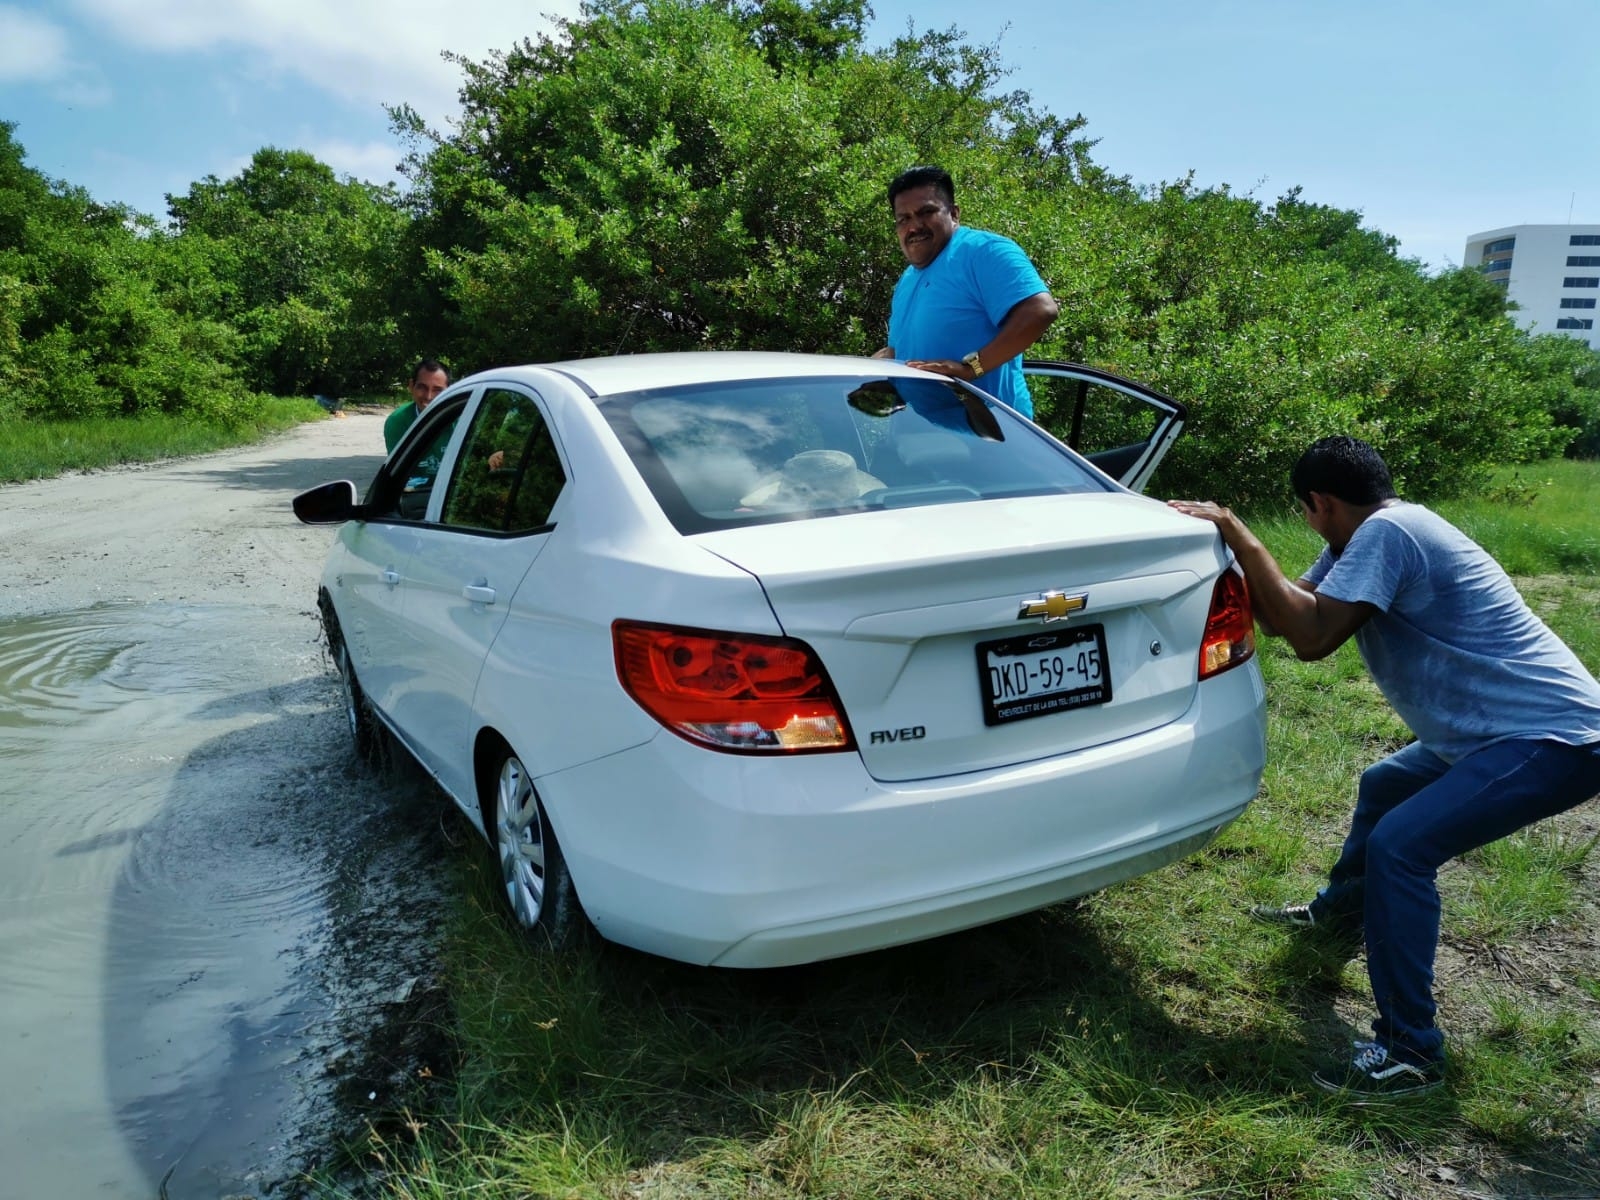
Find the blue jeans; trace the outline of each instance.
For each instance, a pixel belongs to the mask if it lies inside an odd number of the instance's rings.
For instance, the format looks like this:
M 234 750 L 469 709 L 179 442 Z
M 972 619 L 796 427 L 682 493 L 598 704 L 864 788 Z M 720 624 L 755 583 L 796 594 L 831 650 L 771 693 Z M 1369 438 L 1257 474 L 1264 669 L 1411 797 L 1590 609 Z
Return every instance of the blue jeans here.
M 1372 1025 L 1377 1037 L 1396 1057 L 1423 1064 L 1443 1059 L 1443 1037 L 1434 1024 L 1433 971 L 1441 921 L 1436 872 L 1446 861 L 1577 805 L 1600 792 L 1600 745 L 1572 746 L 1549 739 L 1498 742 L 1450 764 L 1416 742 L 1368 768 L 1362 775 L 1348 837 L 1326 885 L 1311 906 L 1318 923 L 1353 931 L 1364 922 L 1369 976 L 1379 1015 Z

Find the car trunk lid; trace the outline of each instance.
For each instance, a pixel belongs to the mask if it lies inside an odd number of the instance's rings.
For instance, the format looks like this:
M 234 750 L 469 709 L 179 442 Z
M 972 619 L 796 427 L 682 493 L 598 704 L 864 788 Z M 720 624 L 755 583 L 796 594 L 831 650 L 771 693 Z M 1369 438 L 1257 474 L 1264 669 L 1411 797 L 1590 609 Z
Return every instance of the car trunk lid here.
M 1138 496 L 1110 493 L 1009 499 L 857 514 L 699 535 L 700 545 L 757 576 L 786 635 L 804 640 L 819 654 L 837 690 L 869 773 L 883 781 L 905 781 L 1022 763 L 1127 737 L 1174 721 L 1190 707 L 1196 685 L 1198 651 L 1214 580 L 1225 562 L 1213 528 Z

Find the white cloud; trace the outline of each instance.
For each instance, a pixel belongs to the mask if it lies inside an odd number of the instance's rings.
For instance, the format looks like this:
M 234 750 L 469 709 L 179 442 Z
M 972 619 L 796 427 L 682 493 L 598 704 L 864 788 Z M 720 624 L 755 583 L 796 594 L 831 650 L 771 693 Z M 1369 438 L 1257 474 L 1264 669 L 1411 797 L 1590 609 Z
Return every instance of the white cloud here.
M 113 98 L 112 88 L 98 69 L 80 61 L 72 54 L 71 39 L 64 28 L 34 13 L 9 5 L 0 4 L 0 87 L 15 86 L 34 89 L 69 108 L 98 108 L 109 104 Z
M 335 139 L 316 141 L 306 145 L 305 149 L 340 175 L 346 175 L 379 184 L 403 182 L 395 169 L 404 153 L 395 142 L 373 141 L 358 143 Z
M 50 88 L 50 95 L 68 108 L 99 108 L 110 104 L 116 97 L 110 84 L 93 71 L 75 72 L 71 78 L 55 82 Z
M 460 70 L 440 57 L 445 49 L 476 59 L 552 27 L 546 9 L 567 18 L 578 15 L 578 0 L 545 0 L 536 7 L 500 0 L 203 0 L 74 0 L 75 7 L 107 34 L 142 49 L 177 54 L 229 48 L 260 56 L 262 66 L 274 72 L 296 75 L 319 88 L 354 101 L 375 103 L 405 100 L 436 125 L 456 112 Z
M 340 139 L 321 139 L 301 136 L 277 139 L 280 148 L 303 150 L 331 168 L 341 177 L 348 176 L 379 185 L 390 183 L 403 186 L 405 180 L 394 170 L 403 153 L 397 144 L 385 141 L 354 142 Z M 221 156 L 200 169 L 192 180 L 175 173 L 164 185 L 164 190 L 177 195 L 186 194 L 196 181 L 208 175 L 221 180 L 231 180 L 251 166 L 254 152 Z M 101 160 L 109 162 L 112 156 L 101 154 Z M 129 159 L 127 165 L 133 167 L 137 161 Z
M 52 81 L 68 73 L 70 69 L 67 35 L 60 27 L 32 13 L 8 5 L 0 5 L 0 83 Z

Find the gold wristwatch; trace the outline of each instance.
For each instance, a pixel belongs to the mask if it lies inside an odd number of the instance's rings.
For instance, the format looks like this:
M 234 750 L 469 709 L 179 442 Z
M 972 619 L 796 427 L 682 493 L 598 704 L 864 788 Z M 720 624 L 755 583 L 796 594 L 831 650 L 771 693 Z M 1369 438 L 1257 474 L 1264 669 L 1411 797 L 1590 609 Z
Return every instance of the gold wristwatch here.
M 984 372 L 985 369 L 982 362 L 979 351 L 975 350 L 963 356 L 962 361 L 972 369 L 974 378 L 980 377 Z

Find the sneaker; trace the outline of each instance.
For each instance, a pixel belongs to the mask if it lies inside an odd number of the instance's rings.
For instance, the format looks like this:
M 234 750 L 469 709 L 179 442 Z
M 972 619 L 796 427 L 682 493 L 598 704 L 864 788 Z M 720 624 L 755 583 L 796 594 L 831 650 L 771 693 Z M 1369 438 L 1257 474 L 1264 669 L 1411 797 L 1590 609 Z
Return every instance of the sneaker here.
M 1255 905 L 1249 909 L 1249 914 L 1252 919 L 1265 924 L 1303 928 L 1311 928 L 1317 925 L 1315 916 L 1308 904 L 1291 904 L 1282 906 Z
M 1417 1095 L 1434 1090 L 1443 1084 L 1443 1063 L 1437 1062 L 1421 1065 L 1404 1062 L 1390 1056 L 1386 1048 L 1379 1043 L 1356 1041 L 1356 1053 L 1349 1062 L 1319 1069 L 1313 1075 L 1313 1081 L 1318 1087 L 1358 1102 L 1368 1102 Z
M 1320 945 L 1350 959 L 1360 953 L 1364 943 L 1363 923 L 1338 914 L 1319 919 L 1308 904 L 1290 904 L 1282 906 L 1251 906 L 1249 916 L 1255 921 L 1270 925 L 1303 931 Z

